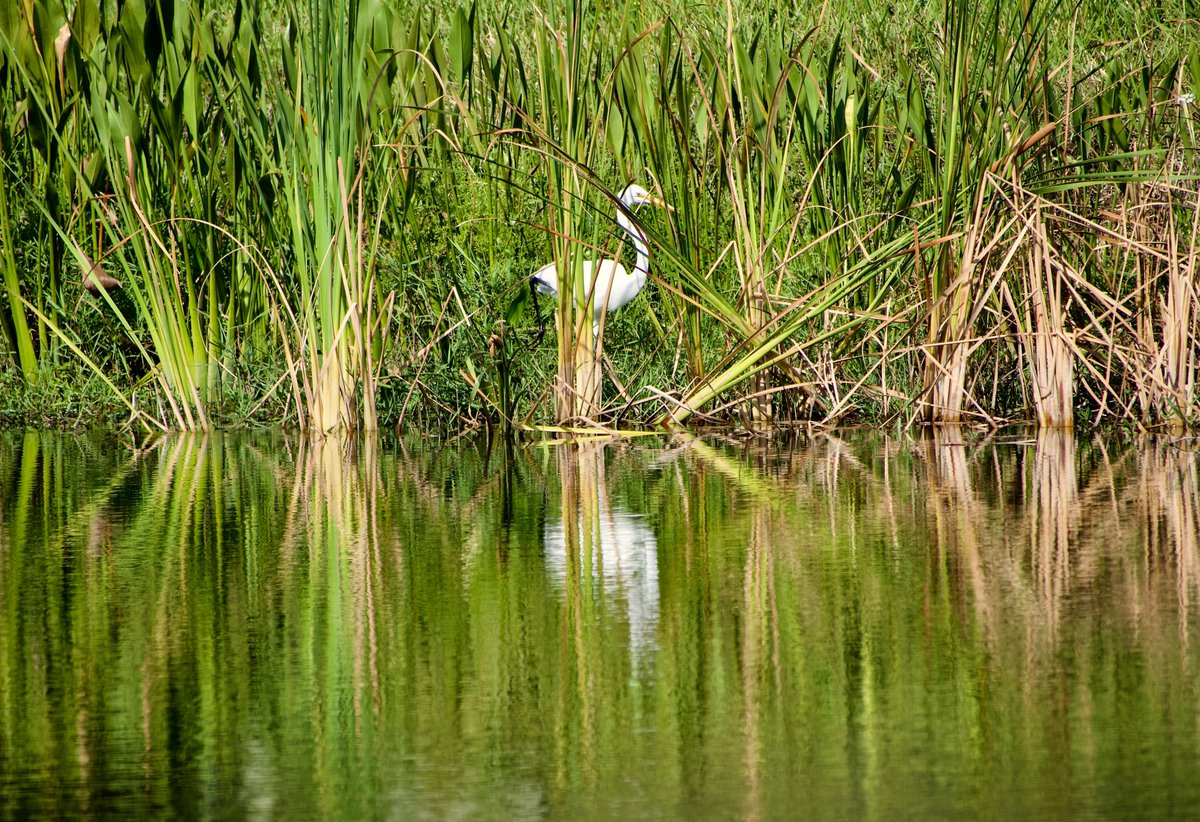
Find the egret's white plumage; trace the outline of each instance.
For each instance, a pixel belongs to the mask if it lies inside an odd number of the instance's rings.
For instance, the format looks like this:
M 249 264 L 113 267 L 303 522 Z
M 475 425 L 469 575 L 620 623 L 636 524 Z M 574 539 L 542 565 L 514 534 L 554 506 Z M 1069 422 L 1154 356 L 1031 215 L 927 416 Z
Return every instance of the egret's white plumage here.
M 637 258 L 633 271 L 628 271 L 618 260 L 602 259 L 597 270 L 595 260 L 583 261 L 584 280 L 592 285 L 593 328 L 598 331 L 601 318 L 606 311 L 613 311 L 629 303 L 642 289 L 646 282 L 649 260 L 646 236 L 630 217 L 628 212 L 638 205 L 648 203 L 673 210 L 670 206 L 637 184 L 632 184 L 623 191 L 619 199 L 623 206 L 616 209 L 616 222 L 628 234 L 637 253 Z M 551 263 L 537 270 L 530 278 L 540 293 L 558 296 L 558 276 L 555 263 Z

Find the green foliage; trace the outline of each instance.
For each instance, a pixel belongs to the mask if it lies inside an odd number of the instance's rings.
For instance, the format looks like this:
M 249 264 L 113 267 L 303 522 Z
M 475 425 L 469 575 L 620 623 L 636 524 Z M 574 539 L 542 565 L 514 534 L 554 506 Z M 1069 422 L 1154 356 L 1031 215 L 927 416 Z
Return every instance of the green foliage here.
M 0 426 L 10 427 L 59 428 L 97 427 L 113 429 L 123 425 L 129 419 L 129 412 L 97 375 L 81 362 L 66 358 L 63 363 L 51 369 L 42 369 L 29 380 L 16 370 L 0 370 Z
M 29 380 L 78 350 L 102 371 L 129 374 L 121 393 L 153 392 L 141 424 L 197 429 L 258 418 L 326 429 L 425 420 L 431 424 L 534 423 L 577 416 L 674 423 L 693 415 L 885 419 L 898 409 L 923 408 L 931 418 L 1029 416 L 1036 401 L 1025 387 L 1046 340 L 1070 341 L 1080 409 L 1149 422 L 1189 417 L 1200 349 L 1195 298 L 1180 291 L 1196 255 L 1188 191 L 1194 190 L 1200 53 L 1180 21 L 1186 12 L 1082 1 L 882 6 L 858 1 L 812 10 L 756 1 L 721 5 L 554 3 L 542 10 L 483 0 L 441 10 L 371 0 L 302 3 L 26 0 L 0 12 L 0 174 L 0 270 L 5 276 L 4 357 Z M 639 215 L 652 246 L 652 278 L 644 296 L 604 322 L 604 355 L 593 349 L 582 260 L 621 254 L 611 199 L 629 181 L 642 182 L 676 207 L 667 218 Z M 550 259 L 574 277 L 551 334 L 541 335 L 518 300 L 528 274 Z M 80 293 L 95 264 L 122 283 L 124 296 Z M 95 306 L 113 332 L 102 342 L 77 321 L 82 299 Z M 582 402 L 604 372 L 604 402 Z M 1134 28 L 1147 34 L 1137 43 L 1116 37 Z M 1041 318 L 1043 296 L 1059 306 Z

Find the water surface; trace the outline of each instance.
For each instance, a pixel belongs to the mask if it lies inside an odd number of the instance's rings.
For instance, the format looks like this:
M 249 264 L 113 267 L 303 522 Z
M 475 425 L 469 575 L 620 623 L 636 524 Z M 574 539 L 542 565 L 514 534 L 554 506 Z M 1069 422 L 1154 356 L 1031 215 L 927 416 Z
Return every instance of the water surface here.
M 582 447 L 403 442 L 369 446 L 252 435 L 167 438 L 142 447 L 100 436 L 0 433 L 0 817 L 175 816 L 188 818 L 607 819 L 1194 818 L 1200 810 L 1200 626 L 1200 457 L 1176 441 L 1109 442 L 1055 435 L 1019 440 L 950 434 L 902 440 L 858 432 L 766 447 L 712 438 Z

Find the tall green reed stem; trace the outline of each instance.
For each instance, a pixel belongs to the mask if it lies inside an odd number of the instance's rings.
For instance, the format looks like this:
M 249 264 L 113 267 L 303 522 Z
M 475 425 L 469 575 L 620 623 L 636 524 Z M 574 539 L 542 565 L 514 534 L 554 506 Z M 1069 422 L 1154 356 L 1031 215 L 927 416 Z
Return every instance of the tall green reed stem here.
M 371 341 L 383 331 L 374 287 L 374 227 L 368 225 L 363 176 L 373 164 L 370 109 L 376 76 L 370 67 L 380 64 L 370 39 L 376 25 L 387 26 L 388 10 L 381 3 L 346 0 L 328 3 L 311 0 L 303 10 L 292 6 L 285 61 L 285 81 L 276 89 L 276 100 L 283 115 L 276 123 L 275 148 L 283 166 L 283 198 L 289 233 L 292 270 L 300 297 L 293 314 L 303 401 L 301 424 L 319 433 L 360 428 L 372 431 L 377 425 L 375 401 L 376 352 Z

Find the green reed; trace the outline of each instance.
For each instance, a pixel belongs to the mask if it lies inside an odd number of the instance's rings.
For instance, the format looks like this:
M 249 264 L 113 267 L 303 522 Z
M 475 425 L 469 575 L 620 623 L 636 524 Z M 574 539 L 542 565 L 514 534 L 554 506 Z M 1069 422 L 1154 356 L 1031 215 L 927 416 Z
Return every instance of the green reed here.
M 612 417 L 671 424 L 704 414 L 764 427 L 799 417 L 824 421 L 898 413 L 929 420 L 1036 418 L 1049 426 L 1114 416 L 1147 425 L 1193 421 L 1200 310 L 1188 280 L 1195 263 L 1196 106 L 1200 53 L 1177 25 L 1131 7 L 1098 19 L 1090 2 L 944 3 L 939 14 L 785 10 L 768 3 L 730 3 L 710 9 L 630 4 L 613 16 L 582 0 L 533 12 L 480 1 L 441 12 L 368 2 L 287 5 L 282 19 L 241 0 L 207 10 L 185 2 L 131 3 L 101 16 L 98 0 L 39 0 L 4 11 L 0 87 L 14 99 L 0 127 L 6 190 L 0 206 L 7 356 L 29 379 L 54 359 L 59 339 L 105 371 L 116 363 L 129 404 L 161 426 L 200 429 L 227 418 L 226 397 L 242 392 L 253 409 L 284 403 L 290 420 L 318 430 L 374 426 L 419 403 L 422 417 L 472 424 L 496 417 L 539 422 Z M 677 211 L 643 221 L 652 246 L 651 286 L 592 338 L 582 260 L 621 253 L 612 233 L 610 196 L 635 180 L 661 193 Z M 527 275 L 550 259 L 566 274 L 551 346 L 530 347 L 518 313 Z M 127 294 L 81 293 L 95 265 L 119 279 Z M 73 309 L 81 304 L 121 340 L 107 351 Z M 1113 29 L 1140 18 L 1150 45 L 1111 41 Z M 921 35 L 921 15 L 940 17 L 942 38 Z

